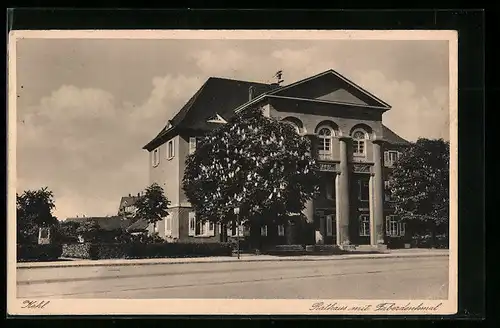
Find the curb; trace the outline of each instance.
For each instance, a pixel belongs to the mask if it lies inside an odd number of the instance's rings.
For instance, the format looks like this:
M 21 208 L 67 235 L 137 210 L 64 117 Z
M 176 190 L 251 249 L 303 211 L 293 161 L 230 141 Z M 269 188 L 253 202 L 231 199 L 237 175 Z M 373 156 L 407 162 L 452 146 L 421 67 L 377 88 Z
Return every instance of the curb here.
M 322 258 L 321 257 L 309 258 L 289 258 L 291 257 L 283 258 L 258 258 L 236 259 L 238 258 L 223 260 L 212 260 L 190 261 L 184 261 L 180 260 L 176 261 L 160 261 L 142 262 L 131 260 L 127 260 L 131 262 L 102 263 L 97 261 L 93 262 L 78 263 L 80 261 L 73 261 L 77 263 L 72 264 L 71 261 L 67 262 L 42 264 L 40 262 L 30 263 L 18 263 L 16 268 L 21 269 L 55 268 L 76 267 L 87 267 L 110 266 L 108 267 L 138 265 L 142 266 L 149 265 L 161 265 L 184 264 L 197 264 L 220 263 L 233 263 L 237 262 L 241 263 L 256 262 L 283 262 L 287 261 L 291 262 L 308 261 L 328 261 L 345 260 L 368 259 L 408 258 L 437 257 L 449 257 L 448 253 L 429 254 L 421 253 L 419 254 L 370 254 L 354 256 L 352 255 L 341 255 L 337 257 L 330 256 Z

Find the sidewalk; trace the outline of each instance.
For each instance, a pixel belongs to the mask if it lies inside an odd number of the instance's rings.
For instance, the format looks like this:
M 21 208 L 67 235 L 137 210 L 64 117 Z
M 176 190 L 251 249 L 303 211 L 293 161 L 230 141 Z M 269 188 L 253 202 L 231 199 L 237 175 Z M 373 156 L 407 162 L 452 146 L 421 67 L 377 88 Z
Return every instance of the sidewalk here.
M 262 255 L 242 254 L 239 260 L 236 256 L 228 257 L 211 257 L 189 258 L 169 258 L 147 259 L 120 259 L 98 260 L 76 260 L 48 262 L 31 262 L 17 263 L 17 269 L 70 267 L 91 266 L 89 267 L 101 266 L 147 265 L 186 264 L 211 263 L 248 262 L 309 261 L 326 261 L 356 259 L 376 259 L 399 258 L 434 257 L 439 257 L 448 256 L 449 251 L 445 249 L 402 249 L 400 250 L 391 250 L 386 253 L 376 254 L 358 254 L 310 256 L 280 256 Z

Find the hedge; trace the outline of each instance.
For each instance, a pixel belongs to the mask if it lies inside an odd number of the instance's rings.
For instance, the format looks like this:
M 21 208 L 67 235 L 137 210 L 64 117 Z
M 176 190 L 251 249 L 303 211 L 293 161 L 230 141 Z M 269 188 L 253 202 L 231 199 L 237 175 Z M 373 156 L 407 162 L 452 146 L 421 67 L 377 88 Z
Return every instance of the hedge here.
M 17 244 L 17 261 L 50 261 L 57 260 L 62 254 L 62 246 L 57 244 Z
M 80 244 L 69 244 L 63 245 L 63 257 L 73 258 L 94 259 L 152 258 L 165 258 L 209 256 L 231 256 L 232 249 L 230 244 L 224 243 L 129 243 L 125 244 L 119 243 L 103 243 L 97 244 L 84 243 Z

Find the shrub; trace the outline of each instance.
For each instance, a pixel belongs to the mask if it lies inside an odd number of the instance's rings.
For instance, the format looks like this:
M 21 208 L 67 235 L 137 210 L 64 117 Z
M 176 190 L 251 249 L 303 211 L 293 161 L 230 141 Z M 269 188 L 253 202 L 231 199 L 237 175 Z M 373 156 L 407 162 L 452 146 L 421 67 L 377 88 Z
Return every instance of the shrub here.
M 109 259 L 132 258 L 155 258 L 211 256 L 230 256 L 232 249 L 229 244 L 215 243 L 142 243 L 137 241 L 130 243 L 108 243 L 92 244 L 88 243 L 78 244 L 65 244 L 63 247 L 63 256 L 71 258 L 94 259 Z
M 76 243 L 72 244 L 64 244 L 62 248 L 62 255 L 63 257 L 74 258 L 89 259 L 91 258 L 93 254 L 91 254 L 91 244 L 89 243 Z
M 37 244 L 17 244 L 17 261 L 46 261 L 57 260 L 62 254 L 62 246 L 58 244 L 47 244 L 43 245 Z

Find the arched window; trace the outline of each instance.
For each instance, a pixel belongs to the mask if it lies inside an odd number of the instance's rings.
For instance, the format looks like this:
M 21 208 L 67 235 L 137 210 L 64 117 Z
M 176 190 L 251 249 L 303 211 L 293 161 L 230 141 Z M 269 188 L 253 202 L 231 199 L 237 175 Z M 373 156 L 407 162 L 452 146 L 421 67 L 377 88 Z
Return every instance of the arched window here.
M 320 159 L 331 159 L 332 155 L 332 139 L 334 136 L 334 132 L 332 128 L 326 126 L 324 127 L 320 127 L 318 131 L 318 137 L 319 141 L 318 148 L 318 152 Z
M 302 122 L 298 119 L 294 117 L 287 117 L 283 119 L 282 118 L 282 122 L 289 124 L 293 127 L 296 132 L 296 133 L 301 134 L 303 131 L 303 126 Z
M 353 152 L 355 156 L 365 156 L 366 152 L 366 139 L 368 139 L 367 133 L 364 130 L 358 129 L 354 131 L 353 131 L 352 135 L 353 143 Z

